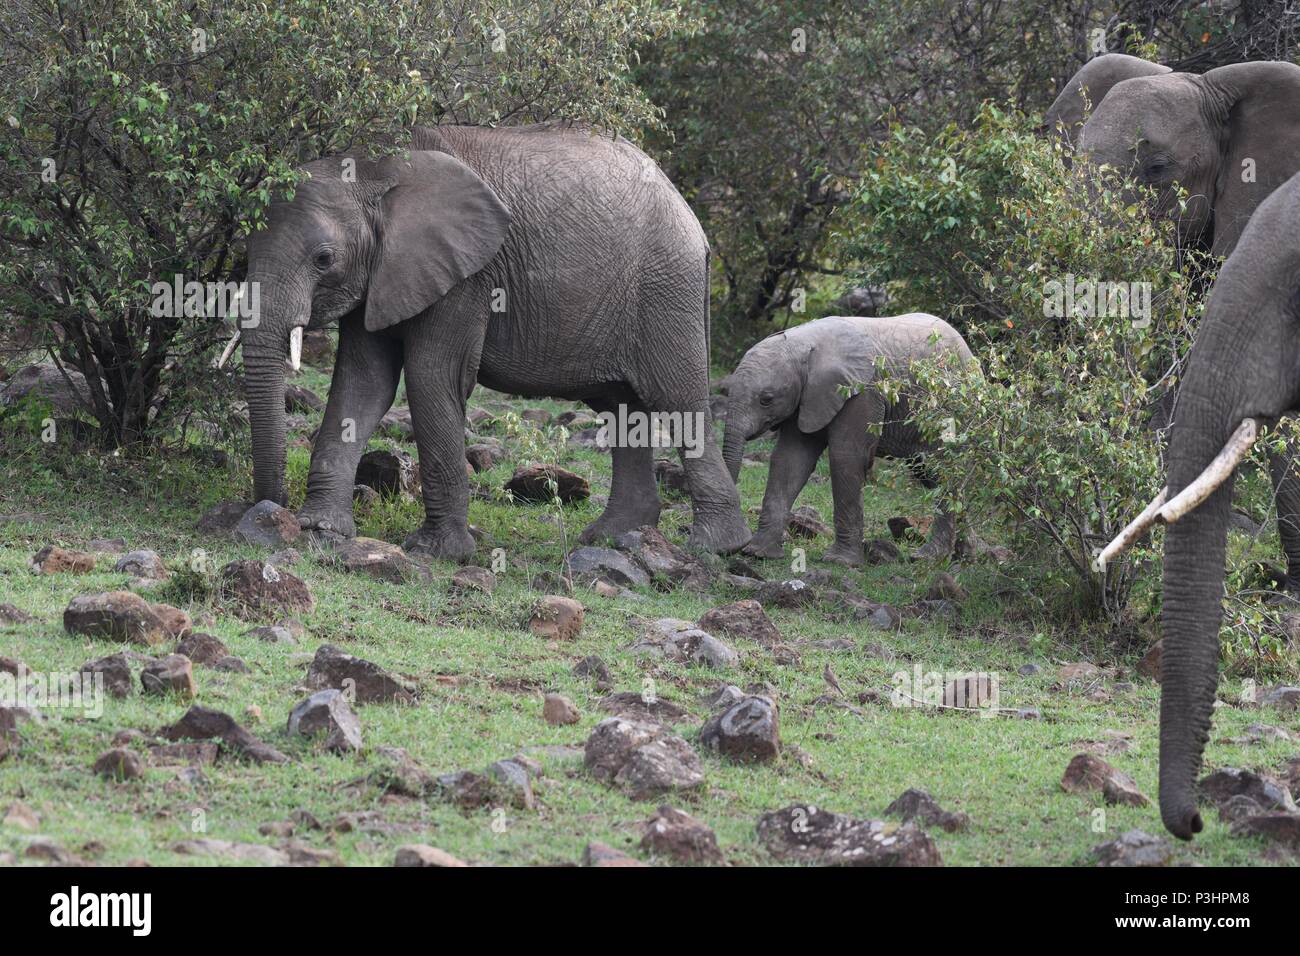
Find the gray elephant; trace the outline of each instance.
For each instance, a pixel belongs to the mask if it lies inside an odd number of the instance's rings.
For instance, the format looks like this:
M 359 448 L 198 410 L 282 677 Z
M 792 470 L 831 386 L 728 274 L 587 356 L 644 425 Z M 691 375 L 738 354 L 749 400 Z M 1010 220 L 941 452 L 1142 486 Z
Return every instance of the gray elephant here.
M 780 557 L 783 553 L 783 537 L 790 509 L 828 446 L 834 509 L 835 542 L 823 559 L 856 567 L 864 559 L 862 490 L 865 476 L 876 454 L 908 461 L 914 475 L 928 489 L 937 484 L 924 465 L 924 455 L 932 450 L 909 417 L 907 389 L 891 404 L 879 389 L 868 387 L 848 398 L 840 387 L 870 383 L 879 377 L 881 367 L 904 379 L 911 362 L 950 354 L 963 364 L 974 360 L 961 335 L 943 320 L 922 312 L 892 317 L 826 317 L 771 336 L 752 347 L 722 386 L 727 399 L 723 457 L 733 478 L 738 478 L 745 443 L 770 429 L 778 429 L 778 441 L 771 460 L 758 530 L 744 551 L 759 557 Z M 954 518 L 942 507 L 917 557 L 939 557 L 951 552 L 954 542 Z
M 1094 111 L 1114 86 L 1124 80 L 1136 77 L 1161 75 L 1171 72 L 1169 67 L 1126 54 L 1108 53 L 1093 58 L 1077 71 L 1065 85 L 1044 115 L 1044 127 L 1071 147 L 1077 144 L 1078 134 L 1090 112 Z
M 368 438 L 393 401 L 403 371 L 419 453 L 425 521 L 405 542 L 412 551 L 463 561 L 472 555 L 463 433 L 466 401 L 476 382 L 514 394 L 582 400 L 598 412 L 668 412 L 708 421 L 708 244 L 692 211 L 651 159 L 628 142 L 566 125 L 493 129 L 451 126 L 415 129 L 410 155 L 373 161 L 338 158 L 314 161 L 292 200 L 273 203 L 266 228 L 250 237 L 248 279 L 260 284 L 260 320 L 242 333 L 257 498 L 285 502 L 285 356 L 296 368 L 304 328 L 339 321 L 339 345 L 328 403 L 313 451 L 305 502 L 298 516 L 304 528 L 352 536 L 353 477 Z M 694 509 L 691 543 L 713 551 L 735 551 L 749 539 L 736 494 L 709 428 L 699 455 L 682 455 Z M 613 477 L 608 506 L 581 537 L 588 541 L 658 521 L 660 506 L 653 471 L 653 447 L 613 447 Z
M 1079 133 L 1080 155 L 1129 173 L 1136 182 L 1156 189 L 1154 214 L 1176 217 L 1181 242 L 1200 245 L 1223 257 L 1231 254 L 1256 208 L 1281 184 L 1300 171 L 1300 66 L 1282 62 L 1254 62 L 1225 66 L 1200 75 L 1177 73 L 1125 80 L 1113 86 Z M 1285 591 L 1300 592 L 1300 482 L 1288 474 L 1286 460 L 1298 452 L 1293 443 L 1287 456 L 1273 456 L 1271 463 L 1279 517 L 1279 537 L 1288 562 Z M 1173 184 L 1186 188 L 1190 198 L 1185 212 L 1176 210 Z
M 1249 449 L 1259 428 L 1272 424 L 1300 404 L 1300 336 L 1295 333 L 1300 304 L 1300 245 L 1295 228 L 1300 219 L 1300 178 L 1296 176 L 1266 199 L 1255 213 L 1213 285 L 1180 388 L 1179 409 L 1167 453 L 1167 486 L 1103 553 L 1108 558 L 1136 540 L 1157 520 L 1171 525 L 1165 535 L 1163 573 L 1159 807 L 1167 829 L 1187 840 L 1203 826 L 1197 806 L 1197 780 L 1210 728 L 1218 676 L 1226 542 L 1235 467 Z

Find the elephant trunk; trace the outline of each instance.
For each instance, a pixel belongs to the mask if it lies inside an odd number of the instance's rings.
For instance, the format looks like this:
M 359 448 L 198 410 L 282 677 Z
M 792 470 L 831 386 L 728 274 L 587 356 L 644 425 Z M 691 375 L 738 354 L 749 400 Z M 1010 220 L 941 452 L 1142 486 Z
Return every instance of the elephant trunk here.
M 296 343 L 300 349 L 302 329 L 306 325 L 310 310 L 308 298 L 285 293 L 284 284 L 273 278 L 251 275 L 249 281 L 259 283 L 261 307 L 257 316 L 243 332 L 242 344 L 245 372 L 245 385 L 252 435 L 255 499 L 287 504 L 285 481 L 286 428 L 285 387 L 286 376 L 285 363 Z
M 726 420 L 723 451 L 723 460 L 734 483 L 738 482 L 744 449 L 749 436 L 749 422 L 742 412 L 733 405 L 729 405 Z
M 1168 831 L 1187 840 L 1203 828 L 1195 793 L 1203 752 L 1208 740 L 1217 682 L 1227 523 L 1234 481 L 1232 474 L 1198 507 L 1183 517 L 1166 531 L 1163 573 L 1159 796 L 1162 819 Z M 1168 490 L 1171 498 L 1192 482 L 1219 452 L 1234 425 L 1230 386 L 1206 366 L 1191 369 L 1181 389 L 1177 420 L 1170 445 Z

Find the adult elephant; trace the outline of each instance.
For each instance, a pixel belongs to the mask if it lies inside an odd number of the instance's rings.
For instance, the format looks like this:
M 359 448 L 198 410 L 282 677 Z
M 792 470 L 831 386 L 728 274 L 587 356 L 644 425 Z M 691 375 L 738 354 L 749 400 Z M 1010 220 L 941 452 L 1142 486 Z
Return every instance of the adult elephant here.
M 1065 85 L 1045 114 L 1044 127 L 1071 147 L 1076 145 L 1079 133 L 1090 111 L 1094 111 L 1114 86 L 1123 80 L 1139 77 L 1161 75 L 1171 72 L 1169 67 L 1126 54 L 1108 53 L 1093 58 L 1077 71 Z
M 1271 424 L 1300 404 L 1300 246 L 1295 229 L 1300 217 L 1300 175 L 1276 191 L 1259 206 L 1213 285 L 1180 388 L 1179 411 L 1169 441 L 1167 487 L 1107 550 L 1116 554 L 1158 520 L 1172 524 L 1165 536 L 1162 622 L 1163 640 L 1160 730 L 1160 808 L 1165 827 L 1184 840 L 1203 829 L 1196 798 L 1196 782 L 1209 732 L 1217 683 L 1226 535 L 1236 465 L 1247 452 L 1259 427 Z
M 356 468 L 369 436 L 392 403 L 403 370 L 418 448 L 425 518 L 405 547 L 435 556 L 464 561 L 476 549 L 468 528 L 463 428 L 466 401 L 476 382 L 511 393 L 586 401 L 597 412 L 669 412 L 708 422 L 708 245 L 694 214 L 654 162 L 628 142 L 565 125 L 513 128 L 417 127 L 409 155 L 374 162 L 341 158 L 314 161 L 292 200 L 272 203 L 266 228 L 250 237 L 248 280 L 259 283 L 261 306 L 258 324 L 242 333 L 257 498 L 285 503 L 285 356 L 296 368 L 304 328 L 339 321 L 339 347 L 324 420 L 315 443 L 300 523 L 306 528 L 353 536 L 352 491 Z M 750 537 L 710 427 L 700 455 L 682 456 L 694 508 L 693 545 L 722 552 L 739 549 Z M 612 492 L 602 516 L 581 535 L 586 542 L 657 521 L 660 507 L 653 471 L 653 447 L 614 447 Z
M 790 509 L 824 451 L 829 450 L 836 541 L 823 560 L 855 566 L 864 562 L 862 487 L 875 454 L 907 461 L 920 484 L 932 489 L 937 483 L 924 465 L 924 456 L 933 449 L 910 418 L 908 389 L 892 401 L 871 385 L 883 370 L 907 380 L 911 362 L 948 356 L 963 364 L 975 361 L 965 341 L 949 324 L 931 314 L 913 313 L 891 317 L 825 317 L 770 336 L 752 347 L 725 382 L 726 426 L 723 456 L 733 479 L 738 478 L 745 442 L 776 427 L 779 437 L 771 459 L 758 530 L 744 551 L 763 558 L 783 555 L 783 538 Z M 950 554 L 955 540 L 953 516 L 942 506 L 932 523 L 930 537 L 914 557 L 931 558 Z M 845 387 L 864 386 L 850 398 Z
M 1229 256 L 1256 207 L 1275 189 L 1300 170 L 1300 66 L 1283 62 L 1250 62 L 1221 67 L 1200 75 L 1172 73 L 1127 79 L 1115 84 L 1098 104 L 1078 135 L 1079 153 L 1095 164 L 1106 164 L 1132 176 L 1135 182 L 1155 190 L 1155 213 L 1176 218 L 1181 239 L 1186 245 L 1201 241 L 1218 256 Z M 1179 210 L 1174 185 L 1184 188 L 1189 195 L 1186 209 Z

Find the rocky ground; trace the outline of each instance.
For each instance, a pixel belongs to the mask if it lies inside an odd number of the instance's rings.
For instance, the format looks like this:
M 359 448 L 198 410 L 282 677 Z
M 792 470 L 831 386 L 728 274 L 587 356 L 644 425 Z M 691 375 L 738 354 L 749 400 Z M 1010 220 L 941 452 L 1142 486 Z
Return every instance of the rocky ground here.
M 302 535 L 288 511 L 238 500 L 250 485 L 247 462 L 203 449 L 141 464 L 16 449 L 0 465 L 0 688 L 25 681 L 48 695 L 0 707 L 0 863 L 369 865 L 642 864 L 1117 865 L 1293 863 L 1300 846 L 1300 689 L 1224 681 L 1204 778 L 1207 831 L 1189 846 L 1165 841 L 1155 805 L 1159 658 L 1150 621 L 1125 643 L 1070 626 L 1024 597 L 1034 586 L 1013 555 L 968 533 L 961 553 L 940 565 L 908 562 L 930 504 L 900 468 L 883 461 L 867 491 L 870 564 L 859 571 L 820 564 L 832 511 L 824 461 L 801 499 L 782 561 L 722 560 L 683 551 L 689 512 L 675 463 L 659 466 L 666 507 L 660 523 L 597 549 L 573 545 L 608 493 L 609 463 L 582 408 L 476 392 L 467 424 L 478 557 L 473 568 L 420 560 L 395 546 L 420 520 L 409 416 L 395 409 L 357 474 L 358 540 L 334 543 Z M 297 378 L 291 400 L 290 499 L 299 503 L 328 376 L 320 366 Z M 755 523 L 771 445 L 756 442 L 742 474 L 742 502 Z M 102 714 L 48 696 L 76 674 L 103 679 Z

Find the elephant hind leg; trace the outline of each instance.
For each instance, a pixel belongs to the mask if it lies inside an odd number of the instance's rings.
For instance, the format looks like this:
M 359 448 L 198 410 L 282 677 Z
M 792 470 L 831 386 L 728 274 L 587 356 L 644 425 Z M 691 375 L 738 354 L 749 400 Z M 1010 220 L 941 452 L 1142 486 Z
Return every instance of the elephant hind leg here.
M 580 544 L 589 544 L 609 538 L 645 525 L 657 526 L 661 505 L 653 470 L 653 447 L 626 447 L 615 444 L 611 448 L 613 472 L 610 496 L 603 513 L 579 535 Z M 588 403 L 596 413 L 608 412 L 619 414 L 620 406 L 611 400 L 593 400 Z M 644 408 L 638 404 L 623 404 L 622 409 L 644 413 Z
M 945 502 L 941 500 L 933 519 L 929 536 L 926 542 L 912 554 L 913 560 L 932 560 L 945 558 L 951 555 L 956 545 L 956 524 L 955 517 L 949 510 Z M 908 466 L 916 480 L 924 487 L 931 490 L 938 487 L 939 483 L 931 470 L 927 466 L 923 455 L 918 455 L 908 459 Z

